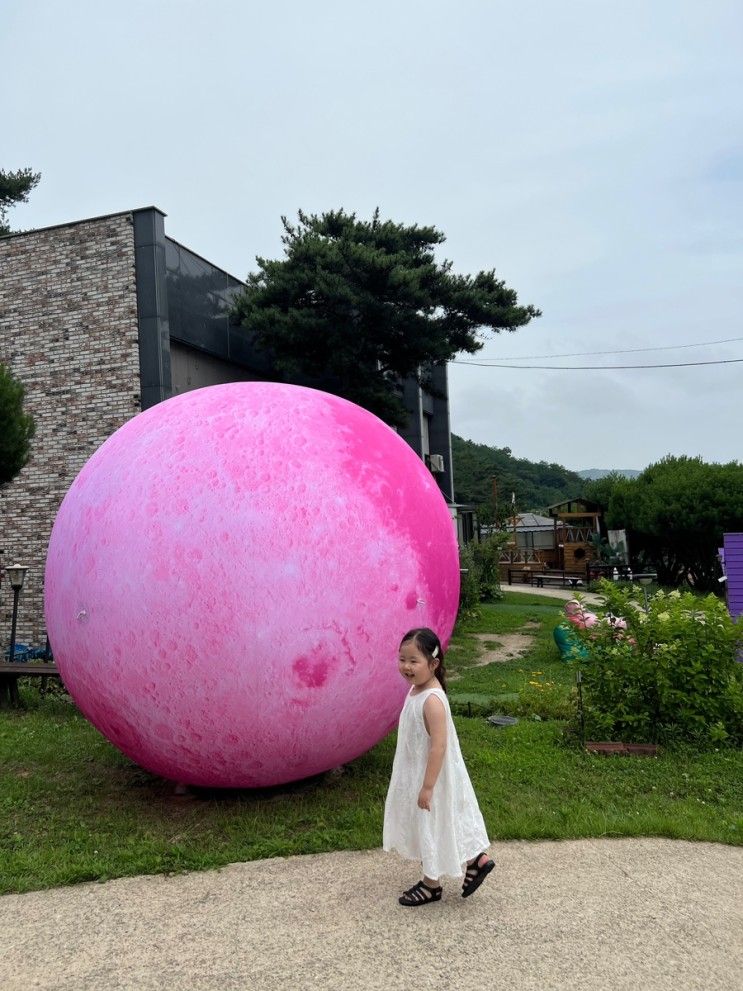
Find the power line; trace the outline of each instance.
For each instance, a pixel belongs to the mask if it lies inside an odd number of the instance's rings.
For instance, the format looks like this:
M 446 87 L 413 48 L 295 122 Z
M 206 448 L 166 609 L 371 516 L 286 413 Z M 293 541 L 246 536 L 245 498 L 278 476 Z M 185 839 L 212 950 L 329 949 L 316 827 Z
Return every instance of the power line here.
M 469 361 L 465 364 L 493 368 L 532 370 L 618 370 L 693 367 L 737 363 L 743 362 L 743 358 L 736 359 L 725 359 L 697 362 L 637 365 L 597 365 L 569 366 L 513 365 L 485 362 Z M 454 359 L 449 363 L 465 363 Z
M 547 354 L 507 357 L 492 360 L 507 361 L 534 360 L 548 358 L 581 357 L 610 355 L 669 350 L 676 350 L 717 345 L 743 341 L 743 336 L 734 338 L 707 342 L 700 342 L 689 344 L 661 346 L 603 351 L 567 353 L 561 354 Z M 468 363 L 479 364 L 475 359 L 457 359 L 459 363 Z

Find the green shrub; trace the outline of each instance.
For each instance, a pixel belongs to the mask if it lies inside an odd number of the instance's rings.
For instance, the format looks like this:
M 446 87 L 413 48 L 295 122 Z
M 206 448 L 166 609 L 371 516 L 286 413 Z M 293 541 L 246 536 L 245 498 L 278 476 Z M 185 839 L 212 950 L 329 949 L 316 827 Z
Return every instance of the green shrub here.
M 490 715 L 495 710 L 495 700 L 493 696 L 483 693 L 471 692 L 473 693 L 453 693 L 449 695 L 450 708 L 453 714 L 464 716 L 479 717 Z
M 712 594 L 704 598 L 678 591 L 654 593 L 645 610 L 641 587 L 600 582 L 600 592 L 605 601 L 604 615 L 596 625 L 578 632 L 590 655 L 581 661 L 584 715 L 587 735 L 594 738 L 610 738 L 629 742 L 686 740 L 698 743 L 743 742 L 743 665 L 736 660 L 743 643 L 743 619 L 733 622 L 724 604 Z M 621 617 L 627 626 L 619 628 L 610 617 Z
M 477 615 L 479 604 L 481 600 L 480 567 L 476 560 L 473 548 L 475 544 L 471 543 L 459 547 L 460 571 L 460 586 L 459 617 Z
M 572 717 L 574 710 L 574 701 L 566 692 L 565 687 L 550 681 L 530 680 L 519 692 L 518 701 L 507 710 L 514 715 L 550 720 L 568 720 Z
M 481 600 L 496 601 L 503 597 L 500 582 L 500 560 L 503 548 L 509 538 L 509 534 L 501 532 L 495 532 L 479 543 L 473 544 L 473 555 L 479 571 L 480 593 Z

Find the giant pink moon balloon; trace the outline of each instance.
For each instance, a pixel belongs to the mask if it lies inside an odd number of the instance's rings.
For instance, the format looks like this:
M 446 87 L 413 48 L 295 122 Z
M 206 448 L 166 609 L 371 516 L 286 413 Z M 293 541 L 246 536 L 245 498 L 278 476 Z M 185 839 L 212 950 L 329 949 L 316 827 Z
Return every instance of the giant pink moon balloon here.
M 427 467 L 392 429 L 358 406 L 319 391 L 270 383 L 237 383 L 187 392 L 141 413 L 109 438 L 82 469 L 61 505 L 50 540 L 45 581 L 47 629 L 65 685 L 86 717 L 119 749 L 151 772 L 185 783 L 224 787 L 265 787 L 307 777 L 353 759 L 373 746 L 394 726 L 408 687 L 396 670 L 399 638 L 411 627 L 430 626 L 447 642 L 457 615 L 459 581 L 457 543 L 448 507 Z

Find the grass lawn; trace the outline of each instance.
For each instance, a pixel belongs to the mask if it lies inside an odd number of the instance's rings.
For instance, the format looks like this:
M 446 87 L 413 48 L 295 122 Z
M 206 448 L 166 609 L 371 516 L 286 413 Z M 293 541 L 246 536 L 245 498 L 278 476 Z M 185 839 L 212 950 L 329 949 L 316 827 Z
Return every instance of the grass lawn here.
M 394 751 L 394 734 L 343 770 L 293 785 L 264 791 L 212 792 L 201 790 L 184 797 L 174 797 L 172 785 L 146 773 L 118 753 L 62 697 L 41 697 L 33 686 L 25 691 L 26 711 L 0 711 L 0 893 L 128 875 L 198 869 L 264 857 L 380 846 L 384 799 Z M 449 670 L 459 675 L 449 690 L 457 711 L 467 711 L 457 699 L 476 698 L 492 711 L 519 714 L 519 725 L 496 729 L 484 719 L 455 715 L 460 740 L 492 839 L 553 839 L 605 836 L 662 836 L 743 844 L 743 750 L 699 751 L 679 748 L 652 759 L 591 756 L 581 751 L 565 734 L 568 701 L 573 681 L 572 670 L 560 661 L 550 635 L 561 606 L 558 600 L 507 593 L 504 601 L 483 607 L 479 618 L 461 623 L 446 659 Z M 500 636 L 522 631 L 535 637 L 526 657 L 481 667 L 476 664 L 480 651 L 498 645 Z

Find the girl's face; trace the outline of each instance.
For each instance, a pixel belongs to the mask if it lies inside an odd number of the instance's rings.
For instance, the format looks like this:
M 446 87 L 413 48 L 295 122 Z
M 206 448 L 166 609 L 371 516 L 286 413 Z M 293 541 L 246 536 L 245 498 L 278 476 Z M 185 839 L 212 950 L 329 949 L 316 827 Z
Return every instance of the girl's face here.
M 411 640 L 402 644 L 399 653 L 399 672 L 412 686 L 417 687 L 425 685 L 435 677 L 435 664 L 430 662 L 428 658 L 421 652 L 415 641 Z

